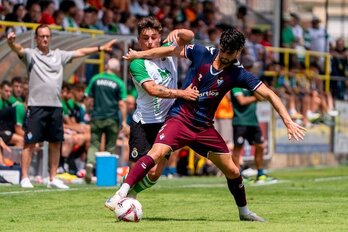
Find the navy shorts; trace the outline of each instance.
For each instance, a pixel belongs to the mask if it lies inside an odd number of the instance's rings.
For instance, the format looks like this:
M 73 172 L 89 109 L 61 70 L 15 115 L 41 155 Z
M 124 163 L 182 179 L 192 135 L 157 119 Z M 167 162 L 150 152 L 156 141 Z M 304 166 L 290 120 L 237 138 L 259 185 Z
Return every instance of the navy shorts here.
M 234 125 L 233 128 L 233 135 L 234 145 L 237 146 L 242 146 L 244 143 L 246 139 L 250 145 L 259 144 L 263 144 L 264 140 L 263 135 L 262 137 L 262 132 L 259 126 L 242 126 Z
M 169 146 L 174 151 L 188 145 L 192 149 L 197 153 L 207 158 L 210 151 L 211 152 L 223 154 L 230 153 L 230 152 L 224 140 L 214 127 L 214 126 L 201 127 L 197 127 L 181 119 L 172 117 L 168 117 L 164 123 L 158 134 L 156 138 L 155 143 L 165 144 Z
M 29 106 L 26 114 L 24 123 L 25 137 L 25 143 L 28 144 L 36 143 L 46 141 L 55 143 L 64 141 L 63 118 L 63 112 L 61 107 L 32 106 Z
M 130 129 L 129 150 L 130 148 L 129 156 L 129 160 L 135 162 L 141 157 L 147 154 L 150 149 L 151 149 L 156 137 L 158 132 L 162 126 L 163 124 L 164 123 L 145 124 L 137 123 L 133 121 L 132 121 L 130 125 Z

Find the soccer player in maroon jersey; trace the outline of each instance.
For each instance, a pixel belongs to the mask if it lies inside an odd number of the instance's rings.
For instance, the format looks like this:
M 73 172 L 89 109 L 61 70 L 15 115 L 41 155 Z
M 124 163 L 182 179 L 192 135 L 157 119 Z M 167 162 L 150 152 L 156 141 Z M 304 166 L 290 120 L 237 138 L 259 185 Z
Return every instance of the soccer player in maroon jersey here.
M 244 46 L 245 40 L 244 35 L 233 27 L 222 33 L 219 48 L 207 47 L 197 44 L 173 48 L 159 48 L 138 52 L 132 50 L 124 57 L 125 59 L 159 57 L 174 55 L 187 58 L 192 62 L 187 72 L 183 88 L 191 84 L 201 93 L 197 101 L 189 101 L 182 99 L 177 99 L 171 108 L 164 124 L 158 133 L 156 140 L 151 150 L 136 163 L 121 187 L 111 199 L 116 202 L 125 197 L 131 187 L 145 176 L 147 172 L 169 152 L 177 150 L 187 145 L 195 151 L 211 160 L 224 174 L 227 180 L 228 188 L 234 198 L 239 210 L 240 220 L 251 221 L 266 221 L 248 209 L 243 181 L 239 170 L 233 162 L 231 154 L 223 139 L 215 129 L 213 125 L 213 118 L 218 105 L 224 95 L 234 87 L 241 87 L 257 93 L 270 102 L 281 117 L 287 129 L 289 139 L 301 140 L 306 129 L 293 122 L 286 109 L 277 95 L 259 80 L 244 69 L 237 59 Z

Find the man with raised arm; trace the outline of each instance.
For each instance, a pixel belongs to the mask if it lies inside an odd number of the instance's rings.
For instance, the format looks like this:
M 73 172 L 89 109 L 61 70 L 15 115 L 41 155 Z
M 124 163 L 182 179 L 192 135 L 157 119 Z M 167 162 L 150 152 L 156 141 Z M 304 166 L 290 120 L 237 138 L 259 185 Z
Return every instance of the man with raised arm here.
M 34 188 L 28 177 L 28 172 L 36 142 L 49 141 L 49 176 L 48 188 L 56 188 L 67 189 L 69 187 L 59 180 L 55 178 L 58 166 L 63 138 L 64 134 L 63 129 L 63 118 L 62 107 L 60 99 L 60 94 L 63 78 L 63 67 L 73 59 L 85 56 L 102 51 L 111 51 L 112 47 L 116 40 L 112 40 L 106 43 L 101 46 L 81 48 L 73 51 L 66 51 L 58 49 L 52 50 L 50 46 L 52 35 L 51 31 L 48 25 L 43 24 L 36 27 L 35 34 L 36 48 L 24 48 L 19 44 L 15 42 L 16 34 L 11 31 L 7 36 L 7 41 L 9 46 L 19 57 L 23 61 L 27 68 L 29 83 L 29 92 L 28 107 L 24 124 L 25 134 L 25 143 L 22 155 L 22 160 L 21 164 L 22 174 L 21 187 L 26 188 Z

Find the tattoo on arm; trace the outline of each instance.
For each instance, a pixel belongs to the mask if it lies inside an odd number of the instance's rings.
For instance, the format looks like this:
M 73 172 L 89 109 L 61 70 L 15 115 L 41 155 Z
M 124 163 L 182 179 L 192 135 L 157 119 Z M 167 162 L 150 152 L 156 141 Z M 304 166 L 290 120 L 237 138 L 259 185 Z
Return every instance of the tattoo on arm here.
M 161 94 L 161 97 L 166 98 L 172 98 L 174 97 L 174 93 L 172 89 L 167 88 L 167 87 L 155 84 L 153 84 L 153 87 L 157 88 L 157 89 L 159 93 L 160 96 Z

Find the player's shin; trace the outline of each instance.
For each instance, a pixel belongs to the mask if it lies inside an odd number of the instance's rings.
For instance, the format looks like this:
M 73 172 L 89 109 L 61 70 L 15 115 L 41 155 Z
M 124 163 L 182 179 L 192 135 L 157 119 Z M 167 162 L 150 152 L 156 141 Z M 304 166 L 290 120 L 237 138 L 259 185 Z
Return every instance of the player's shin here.
M 120 196 L 124 196 L 128 195 L 129 187 L 132 187 L 137 183 L 144 178 L 150 169 L 155 166 L 155 162 L 151 156 L 145 155 L 137 161 L 131 170 L 128 174 L 123 184 L 118 192 Z
M 248 213 L 247 203 L 246 199 L 245 188 L 243 182 L 243 180 L 241 176 L 238 177 L 234 179 L 228 179 L 227 177 L 227 181 L 229 190 L 233 196 L 238 207 L 240 213 L 244 214 Z
M 152 187 L 153 186 L 158 182 L 156 181 L 151 181 L 147 174 L 144 178 L 134 185 L 132 189 L 129 191 L 128 196 L 134 198 L 136 198 L 137 194 L 147 189 Z

